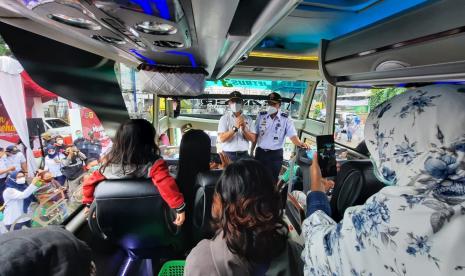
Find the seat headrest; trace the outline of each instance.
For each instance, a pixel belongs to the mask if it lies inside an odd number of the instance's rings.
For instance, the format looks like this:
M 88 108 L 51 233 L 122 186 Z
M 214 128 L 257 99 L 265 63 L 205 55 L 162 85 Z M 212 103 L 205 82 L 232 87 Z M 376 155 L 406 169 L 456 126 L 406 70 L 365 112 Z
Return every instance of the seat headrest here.
M 330 203 L 332 211 L 332 217 L 337 222 L 341 220 L 344 214 L 345 210 L 349 207 L 364 204 L 369 197 L 376 193 L 384 187 L 384 184 L 375 177 L 373 170 L 373 163 L 369 160 L 352 160 L 343 163 L 337 175 L 334 191 Z
M 166 204 L 151 179 L 123 179 L 121 180 L 105 180 L 98 185 L 94 193 L 95 199 L 91 209 L 96 212 L 96 219 L 89 219 L 89 225 L 92 231 L 108 240 L 118 243 L 126 249 L 136 250 L 137 249 L 147 249 L 169 247 L 174 247 L 181 240 L 174 235 L 176 229 L 172 223 L 174 216 L 171 209 Z
M 194 244 L 203 239 L 207 238 L 212 238 L 214 233 L 211 228 L 211 212 L 214 192 L 216 184 L 221 175 L 222 170 L 210 170 L 212 171 L 202 172 L 197 175 L 195 187 L 195 196 L 193 210 L 193 232 Z
M 196 190 L 199 187 L 214 187 L 216 184 L 223 171 L 221 170 L 209 170 L 211 171 L 202 172 L 198 173 L 197 176 L 195 186 Z

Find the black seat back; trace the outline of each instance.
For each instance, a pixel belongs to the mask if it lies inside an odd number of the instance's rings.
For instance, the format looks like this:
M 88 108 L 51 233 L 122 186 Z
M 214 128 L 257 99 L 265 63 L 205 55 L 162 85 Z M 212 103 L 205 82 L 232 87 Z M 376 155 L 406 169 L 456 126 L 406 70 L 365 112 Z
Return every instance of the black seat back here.
M 212 220 L 211 212 L 214 192 L 216 184 L 221 175 L 222 171 L 220 170 L 213 170 L 206 172 L 202 172 L 197 175 L 195 186 L 195 191 L 196 191 L 194 203 L 193 218 L 193 226 L 194 236 L 195 242 L 200 241 L 201 239 L 213 237 L 214 233 L 211 228 L 211 218 Z
M 332 217 L 338 223 L 342 218 L 346 209 L 349 207 L 364 204 L 369 197 L 376 193 L 384 187 L 384 184 L 375 177 L 373 170 L 373 163 L 369 160 L 351 160 L 342 164 L 337 176 L 333 194 L 330 202 L 332 213 Z
M 175 216 L 163 200 L 151 179 L 144 179 L 130 180 L 126 179 L 124 180 L 108 180 L 104 181 L 98 185 L 94 193 L 95 199 L 92 205 L 89 223 L 92 232 L 107 240 L 120 244 L 125 249 L 132 252 L 157 251 L 173 251 L 180 248 L 180 239 L 175 234 L 177 228 L 171 223 Z M 91 217 L 95 211 L 96 217 Z

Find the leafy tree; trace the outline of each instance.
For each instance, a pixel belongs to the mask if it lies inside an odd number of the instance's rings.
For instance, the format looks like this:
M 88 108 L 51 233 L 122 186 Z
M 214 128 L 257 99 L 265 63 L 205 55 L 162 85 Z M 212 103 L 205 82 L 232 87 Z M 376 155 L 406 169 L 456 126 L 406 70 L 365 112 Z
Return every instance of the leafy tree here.
M 372 93 L 369 99 L 369 106 L 370 110 L 371 110 L 380 104 L 399 94 L 403 93 L 407 89 L 403 88 L 399 88 L 391 87 L 392 88 L 378 89 L 372 89 L 371 91 Z
M 11 56 L 11 52 L 8 46 L 5 42 L 1 36 L 0 37 L 0 56 Z

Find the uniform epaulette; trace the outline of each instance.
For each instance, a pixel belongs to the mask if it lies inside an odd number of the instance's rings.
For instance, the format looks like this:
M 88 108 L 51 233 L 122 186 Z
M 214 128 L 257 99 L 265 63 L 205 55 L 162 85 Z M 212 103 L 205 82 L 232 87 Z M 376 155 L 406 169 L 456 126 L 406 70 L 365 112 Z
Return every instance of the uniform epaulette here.
M 281 116 L 287 118 L 289 116 L 288 113 L 281 113 Z
M 266 115 L 267 113 L 267 111 L 262 111 L 258 113 L 261 115 Z

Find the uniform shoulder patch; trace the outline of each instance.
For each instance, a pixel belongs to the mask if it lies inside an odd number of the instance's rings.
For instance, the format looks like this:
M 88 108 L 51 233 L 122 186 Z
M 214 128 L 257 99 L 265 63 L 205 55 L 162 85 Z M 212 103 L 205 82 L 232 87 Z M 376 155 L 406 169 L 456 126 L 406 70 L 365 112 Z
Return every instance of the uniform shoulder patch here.
M 281 116 L 287 118 L 288 118 L 289 114 L 288 116 L 288 113 L 281 113 Z
M 267 111 L 262 111 L 258 113 L 261 115 L 266 115 L 267 113 Z

